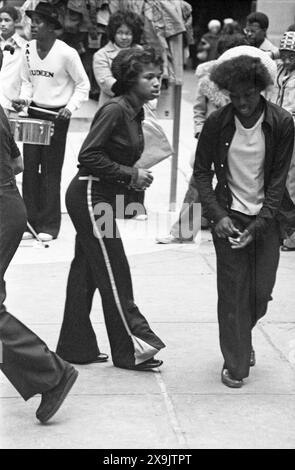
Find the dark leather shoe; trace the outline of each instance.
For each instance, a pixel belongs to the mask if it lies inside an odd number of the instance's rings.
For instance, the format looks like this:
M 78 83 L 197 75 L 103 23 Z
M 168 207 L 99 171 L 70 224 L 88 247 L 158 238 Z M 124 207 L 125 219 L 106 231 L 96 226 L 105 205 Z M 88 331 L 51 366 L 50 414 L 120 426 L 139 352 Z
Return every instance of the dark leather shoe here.
M 255 365 L 256 363 L 256 359 L 255 350 L 252 348 L 250 356 L 250 367 L 256 366 Z
M 66 369 L 64 374 L 58 385 L 50 390 L 43 393 L 42 394 L 41 404 L 40 405 L 36 412 L 36 416 L 38 420 L 42 423 L 46 423 L 58 410 L 62 404 L 70 390 L 74 384 L 78 376 L 78 371 L 73 367 L 69 365 Z
M 69 362 L 76 365 L 85 365 L 95 363 L 102 363 L 108 361 L 109 357 L 108 355 L 104 353 L 100 353 L 97 357 L 97 358 L 91 361 L 86 362 L 68 361 Z
M 281 251 L 287 252 L 290 251 L 295 251 L 295 247 L 289 247 L 285 245 L 284 245 L 282 246 L 281 247 Z
M 127 369 L 139 371 L 148 371 L 159 367 L 162 366 L 163 362 L 162 360 L 157 360 L 153 358 L 150 359 L 140 364 L 132 366 L 126 367 Z
M 243 380 L 234 379 L 229 373 L 228 369 L 222 369 L 221 378 L 222 383 L 227 386 L 231 388 L 240 388 L 242 387 L 244 383 Z

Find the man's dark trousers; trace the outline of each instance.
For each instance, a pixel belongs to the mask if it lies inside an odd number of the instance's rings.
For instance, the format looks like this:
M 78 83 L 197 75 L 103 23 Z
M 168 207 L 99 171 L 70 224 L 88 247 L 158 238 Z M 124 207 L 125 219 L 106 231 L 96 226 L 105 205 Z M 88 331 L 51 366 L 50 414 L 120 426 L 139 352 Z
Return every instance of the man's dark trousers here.
M 55 354 L 49 351 L 45 343 L 24 325 L 7 311 L 4 305 L 6 294 L 4 276 L 7 268 L 16 251 L 26 227 L 26 214 L 25 207 L 14 181 L 0 187 L 0 337 L 1 347 L 0 368 L 23 398 L 27 400 L 34 395 L 47 391 L 59 383 L 66 368 L 66 363 Z
M 254 241 L 243 249 L 234 250 L 227 239 L 218 238 L 214 232 L 213 237 L 217 259 L 218 318 L 221 350 L 225 361 L 225 366 L 233 378 L 240 380 L 249 375 L 250 359 L 252 337 L 251 333 L 258 320 L 265 315 L 274 285 L 279 261 L 280 247 L 280 234 L 277 222 L 273 221 L 263 237 Z M 253 218 L 237 213 L 232 213 L 231 217 L 236 227 L 243 231 Z
M 50 145 L 38 145 L 24 144 L 24 162 L 23 185 L 23 195 L 27 210 L 28 216 L 28 220 L 37 233 L 43 232 L 52 235 L 55 239 L 60 231 L 61 217 L 60 190 L 62 170 L 64 159 L 67 133 L 69 125 L 69 120 L 56 119 L 53 117 L 37 111 L 30 111 L 28 115 L 32 118 L 50 120 L 54 122 L 54 133 L 51 139 Z M 52 110 L 58 111 L 59 107 Z

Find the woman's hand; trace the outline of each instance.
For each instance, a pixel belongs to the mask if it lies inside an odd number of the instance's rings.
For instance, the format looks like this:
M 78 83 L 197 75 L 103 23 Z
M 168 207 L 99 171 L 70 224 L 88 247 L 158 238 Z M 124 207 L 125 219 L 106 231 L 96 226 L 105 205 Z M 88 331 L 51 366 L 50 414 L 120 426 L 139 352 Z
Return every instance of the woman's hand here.
M 226 238 L 231 236 L 232 235 L 236 234 L 241 235 L 240 231 L 234 226 L 234 224 L 230 218 L 231 217 L 225 216 L 227 217 L 224 217 L 216 224 L 215 229 L 216 235 L 220 238 Z
M 135 189 L 145 190 L 147 188 L 152 184 L 153 178 L 152 174 L 150 170 L 142 169 L 138 169 L 138 176 L 134 186 Z
M 232 249 L 241 249 L 245 247 L 250 244 L 253 240 L 253 235 L 249 233 L 249 232 L 246 228 L 243 233 L 242 232 L 238 238 L 227 237 L 232 246 Z
M 23 160 L 21 156 L 18 157 L 12 160 L 12 168 L 15 176 L 23 172 L 24 170 Z

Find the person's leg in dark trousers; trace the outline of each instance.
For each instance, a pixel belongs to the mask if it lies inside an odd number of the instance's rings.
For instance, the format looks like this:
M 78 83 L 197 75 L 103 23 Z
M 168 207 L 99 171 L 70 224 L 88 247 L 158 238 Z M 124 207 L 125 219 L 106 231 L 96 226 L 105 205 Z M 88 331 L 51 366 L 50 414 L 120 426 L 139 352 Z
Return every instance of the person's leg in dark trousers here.
M 40 174 L 41 152 L 43 146 L 37 145 L 24 144 L 23 148 L 24 168 L 22 184 L 22 192 L 27 211 L 29 222 L 35 229 L 38 233 L 38 229 L 40 206 Z
M 23 186 L 23 195 L 28 214 L 28 219 L 30 223 L 37 232 L 47 233 L 56 238 L 60 230 L 61 218 L 60 189 L 62 170 L 64 159 L 67 133 L 69 125 L 69 121 L 58 119 L 54 119 L 54 133 L 51 139 L 50 145 L 38 145 L 24 144 L 24 163 Z M 52 120 L 52 117 L 47 117 L 47 115 L 34 111 L 30 111 L 30 117 L 38 119 Z
M 275 221 L 268 229 L 264 239 L 257 241 L 255 245 L 252 245 L 253 252 L 251 258 L 253 262 L 251 280 L 252 280 L 251 295 L 252 328 L 254 328 L 258 321 L 266 314 L 268 303 L 272 299 L 271 295 L 275 284 L 280 255 L 280 234 L 279 227 Z
M 120 237 L 104 237 L 101 241 L 95 236 L 93 224 L 87 207 L 87 181 L 79 181 L 77 176 L 70 185 L 66 198 L 68 210 L 77 232 L 77 239 L 81 246 L 78 253 L 79 257 L 85 257 L 92 273 L 92 282 L 87 291 L 90 292 L 92 283 L 98 288 L 101 295 L 106 325 L 111 348 L 113 363 L 117 366 L 127 367 L 135 365 L 134 346 L 124 324 L 120 311 L 133 334 L 149 344 L 155 350 L 154 354 L 165 346 L 162 342 L 151 330 L 146 320 L 140 313 L 134 303 L 130 270 Z M 81 357 L 72 357 L 80 351 L 76 349 L 74 340 L 79 334 L 78 324 L 74 319 L 70 301 L 67 300 L 64 316 L 62 330 L 57 349 L 58 354 L 67 360 L 74 359 L 79 362 Z M 84 344 L 84 357 L 88 355 L 90 361 L 96 358 L 98 348 L 94 347 L 90 350 L 84 338 L 93 337 L 88 320 L 81 321 L 84 328 L 80 334 L 79 345 Z M 77 299 L 76 312 L 79 308 L 88 319 L 91 303 L 88 296 L 83 295 Z M 103 200 L 103 192 L 97 184 L 96 189 L 92 191 L 93 205 L 100 202 L 107 203 L 107 199 Z M 75 296 L 76 284 L 68 283 L 67 297 Z M 111 214 L 112 220 L 113 234 L 118 233 L 115 220 Z M 84 261 L 80 260 L 78 264 L 83 265 Z M 72 329 L 74 334 L 70 334 Z
M 96 336 L 91 323 L 90 316 L 93 298 L 96 287 L 90 266 L 88 262 L 78 236 L 76 238 L 74 261 L 73 259 L 68 277 L 65 310 L 65 317 L 62 326 L 58 343 L 57 352 L 59 354 L 70 362 L 77 362 L 86 363 L 96 359 L 100 352 L 97 343 Z
M 7 268 L 21 240 L 22 234 L 26 227 L 26 213 L 24 204 L 14 183 L 11 187 L 0 188 L 0 212 L 1 216 L 0 235 L 0 340 L 2 344 L 2 362 L 0 366 L 2 371 L 19 393 L 26 400 L 38 393 L 42 393 L 53 388 L 60 382 L 66 368 L 66 363 L 55 354 L 49 351 L 45 343 L 17 319 L 7 312 L 4 303 L 6 295 L 4 277 Z
M 51 144 L 48 146 L 43 146 L 41 157 L 40 194 L 40 208 L 38 226 L 38 232 L 42 232 L 50 234 L 55 238 L 57 237 L 60 229 L 61 221 L 61 210 L 60 193 L 62 170 L 64 159 L 67 133 L 69 125 L 69 120 L 56 119 L 54 122 L 54 133 L 51 139 Z
M 218 301 L 218 314 L 220 345 L 225 362 L 225 366 L 233 378 L 240 380 L 248 376 L 249 372 L 249 364 L 251 348 L 251 311 L 250 304 L 251 262 L 249 256 L 249 251 L 247 248 L 240 250 L 233 250 L 227 239 L 219 239 L 214 234 L 214 242 L 217 260 L 217 279 Z

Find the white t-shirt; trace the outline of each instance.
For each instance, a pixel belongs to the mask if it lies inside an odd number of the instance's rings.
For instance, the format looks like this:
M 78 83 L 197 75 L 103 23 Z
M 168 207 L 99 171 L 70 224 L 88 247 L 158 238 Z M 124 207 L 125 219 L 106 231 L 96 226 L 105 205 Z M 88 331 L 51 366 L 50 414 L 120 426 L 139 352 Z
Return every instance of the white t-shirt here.
M 227 174 L 228 184 L 232 194 L 232 204 L 231 209 L 252 216 L 257 215 L 262 207 L 265 196 L 264 191 L 264 172 L 265 150 L 265 137 L 262 128 L 262 123 L 264 119 L 264 112 L 253 127 L 248 129 L 244 127 L 235 115 L 235 120 L 236 130 L 228 152 L 228 172 Z
M 56 39 L 51 49 L 45 58 L 41 59 L 37 51 L 37 44 L 36 39 L 28 42 L 23 54 L 22 71 L 21 75 L 22 83 L 20 98 L 35 102 L 39 106 L 49 108 L 54 108 L 66 106 L 71 112 L 80 107 L 81 103 L 87 100 L 90 87 L 89 81 L 77 51 L 60 40 Z

